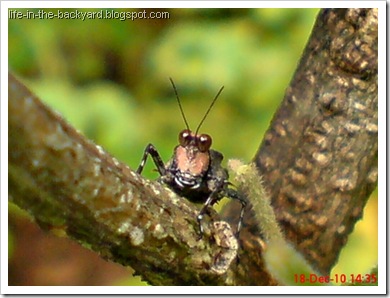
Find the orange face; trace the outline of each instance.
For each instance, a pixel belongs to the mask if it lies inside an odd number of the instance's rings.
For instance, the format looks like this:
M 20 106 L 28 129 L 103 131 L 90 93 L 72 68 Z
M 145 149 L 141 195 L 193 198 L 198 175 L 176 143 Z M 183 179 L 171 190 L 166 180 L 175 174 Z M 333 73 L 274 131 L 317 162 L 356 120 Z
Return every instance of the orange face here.
M 178 169 L 182 172 L 186 172 L 192 175 L 196 176 L 200 176 L 207 171 L 210 162 L 209 157 L 209 149 L 211 146 L 212 141 L 210 136 L 206 134 L 197 135 L 193 133 L 188 129 L 182 131 L 179 135 L 179 141 L 180 145 L 176 149 L 176 160 Z
M 189 147 L 178 146 L 176 150 L 176 156 L 177 166 L 180 171 L 184 172 L 188 172 L 195 176 L 199 176 L 206 172 L 208 168 L 209 164 L 209 156 L 208 152 L 202 152 L 198 150 L 194 147 Z

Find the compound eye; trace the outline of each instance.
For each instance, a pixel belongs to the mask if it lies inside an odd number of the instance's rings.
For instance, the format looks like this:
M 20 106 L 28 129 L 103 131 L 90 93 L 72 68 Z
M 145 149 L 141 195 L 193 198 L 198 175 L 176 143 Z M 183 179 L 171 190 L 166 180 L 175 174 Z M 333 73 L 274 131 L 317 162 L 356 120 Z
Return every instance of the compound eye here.
M 205 134 L 201 134 L 198 138 L 198 147 L 201 152 L 205 152 L 208 151 L 211 146 L 212 142 L 212 138 L 209 135 Z
M 186 146 L 190 144 L 192 138 L 190 130 L 187 129 L 182 131 L 179 134 L 179 144 L 182 146 Z

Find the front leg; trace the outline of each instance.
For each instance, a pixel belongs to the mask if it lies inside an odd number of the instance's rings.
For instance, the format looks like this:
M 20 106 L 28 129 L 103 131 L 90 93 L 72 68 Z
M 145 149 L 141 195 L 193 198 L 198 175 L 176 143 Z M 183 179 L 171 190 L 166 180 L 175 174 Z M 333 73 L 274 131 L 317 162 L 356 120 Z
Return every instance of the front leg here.
M 237 226 L 236 234 L 236 238 L 239 239 L 239 235 L 241 228 L 245 212 L 245 209 L 247 205 L 247 200 L 235 190 L 230 188 L 227 188 L 218 192 L 218 189 L 212 192 L 209 196 L 197 217 L 198 224 L 200 233 L 200 239 L 202 238 L 204 231 L 201 222 L 205 213 L 207 212 L 208 208 L 218 201 L 223 197 L 225 197 L 239 201 L 241 205 L 241 208 L 239 220 Z
M 158 152 L 155 147 L 151 144 L 148 144 L 144 151 L 144 153 L 140 164 L 136 172 L 139 174 L 141 174 L 145 165 L 148 155 L 151 155 L 154 162 L 160 175 L 162 176 L 165 175 L 166 171 L 164 164 Z
M 224 188 L 227 183 L 225 172 L 222 172 L 222 176 L 220 172 L 219 174 L 223 177 L 216 178 L 214 177 L 218 174 L 217 173 L 213 173 L 209 174 L 208 179 L 209 177 L 207 184 L 208 189 L 211 191 L 197 217 L 197 220 L 199 228 L 200 235 L 199 240 L 203 237 L 204 230 L 202 226 L 202 220 L 205 213 L 207 212 L 208 208 L 218 201 L 223 198 L 225 192 Z
M 210 207 L 218 200 L 217 197 L 217 190 L 214 190 L 209 196 L 204 204 L 197 217 L 197 219 L 199 230 L 199 236 L 198 240 L 202 239 L 204 232 L 204 230 L 202 224 L 202 220 L 204 215 L 207 211 L 209 207 Z
M 229 188 L 227 188 L 226 191 L 225 196 L 231 199 L 237 200 L 240 202 L 241 206 L 241 208 L 239 220 L 237 226 L 236 234 L 236 238 L 239 239 L 239 235 L 241 228 L 245 212 L 245 208 L 246 208 L 248 202 L 247 202 L 246 198 L 242 196 L 239 192 L 233 189 Z

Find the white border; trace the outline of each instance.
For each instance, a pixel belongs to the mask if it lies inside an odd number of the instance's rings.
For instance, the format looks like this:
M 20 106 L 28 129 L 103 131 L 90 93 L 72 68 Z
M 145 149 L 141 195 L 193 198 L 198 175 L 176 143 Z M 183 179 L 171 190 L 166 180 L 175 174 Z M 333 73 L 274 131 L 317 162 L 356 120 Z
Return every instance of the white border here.
M 278 1 L 274 2 L 236 1 L 136 1 L 129 2 L 121 1 L 93 2 L 77 1 L 73 2 L 61 1 L 1 1 L 1 116 L 1 166 L 1 243 L 1 294 L 152 294 L 277 294 L 382 294 L 386 293 L 386 161 L 386 84 L 386 71 L 385 67 L 386 51 L 385 37 L 386 33 L 386 1 L 380 1 Z M 332 287 L 186 287 L 121 287 L 117 286 L 107 287 L 26 287 L 8 286 L 8 252 L 3 248 L 8 247 L 8 207 L 7 203 L 8 193 L 8 142 L 8 106 L 7 102 L 8 94 L 8 8 L 96 8 L 119 8 L 123 7 L 144 8 L 255 8 L 261 7 L 266 8 L 276 7 L 281 8 L 320 8 L 324 7 L 343 8 L 379 8 L 379 41 L 378 45 L 379 101 L 379 118 L 378 122 L 379 132 L 378 193 L 379 193 L 378 208 L 379 234 L 378 240 L 379 254 L 379 287 L 342 287 L 338 286 Z
M 383 2 L 381 2 L 378 11 L 378 93 L 378 275 L 379 279 L 378 286 L 384 289 L 384 293 L 386 293 L 387 281 L 386 271 L 387 259 L 387 236 L 386 238 L 387 230 L 387 216 L 386 212 L 387 208 L 387 200 L 386 196 L 387 192 L 387 173 L 386 169 L 387 153 L 387 128 L 386 124 L 387 114 L 386 116 L 387 108 L 386 85 L 387 80 L 386 75 L 386 55 L 387 51 L 386 40 L 386 7 Z
M 328 7 L 335 8 L 364 8 L 385 7 L 385 1 L 133 1 L 129 2 L 123 1 L 98 1 L 94 2 L 84 1 L 79 1 L 75 2 L 71 1 L 2 1 L 2 8 L 8 9 L 9 8 L 324 8 Z

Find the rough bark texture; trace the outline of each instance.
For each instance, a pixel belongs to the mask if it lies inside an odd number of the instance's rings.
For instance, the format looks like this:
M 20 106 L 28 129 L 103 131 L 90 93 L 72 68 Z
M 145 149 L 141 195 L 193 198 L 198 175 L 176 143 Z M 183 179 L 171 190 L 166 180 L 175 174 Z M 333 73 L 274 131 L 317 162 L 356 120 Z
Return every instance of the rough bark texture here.
M 366 201 L 377 184 L 377 153 L 378 145 L 377 134 L 378 130 L 377 121 L 378 104 L 377 83 L 377 9 L 324 9 L 320 13 L 294 77 L 254 159 L 272 198 L 272 203 L 278 220 L 282 226 L 286 236 L 315 268 L 325 275 L 329 273 L 357 220 L 361 218 Z M 262 270 L 261 243 L 253 218 L 247 218 L 243 236 L 243 252 L 241 259 L 248 259 L 247 266 L 242 272 L 251 273 L 251 277 L 242 276 L 243 281 L 267 276 L 266 272 Z M 226 211 L 231 217 L 237 210 L 233 208 Z M 258 247 L 258 253 L 253 247 Z
M 240 259 L 236 263 L 237 243 L 229 226 L 213 214 L 204 238 L 198 242 L 196 218 L 198 208 L 157 183 L 144 180 L 99 147 L 84 138 L 36 98 L 15 77 L 9 76 L 9 195 L 11 200 L 32 214 L 41 227 L 68 235 L 112 261 L 131 266 L 146 280 L 155 285 L 272 285 L 276 283 L 264 267 L 261 251 L 265 244 L 260 237 L 256 224 L 249 215 L 241 236 Z M 329 272 L 355 223 L 361 216 L 366 201 L 377 181 L 377 9 L 324 9 L 320 13 L 308 44 L 287 93 L 255 158 L 272 200 L 276 215 L 287 237 L 318 270 L 325 274 Z M 226 210 L 229 219 L 236 223 L 238 206 L 232 202 Z
M 206 236 L 198 242 L 197 208 L 156 182 L 147 181 L 111 156 L 100 147 L 88 141 L 29 92 L 30 91 L 10 74 L 9 82 L 9 199 L 22 208 L 30 212 L 41 227 L 59 234 L 65 234 L 77 240 L 83 245 L 96 251 L 103 257 L 133 268 L 147 281 L 155 285 L 219 285 L 231 284 L 233 280 L 233 272 L 229 267 L 235 259 L 237 251 L 237 242 L 228 224 L 217 220 L 213 221 L 208 232 L 213 236 Z

